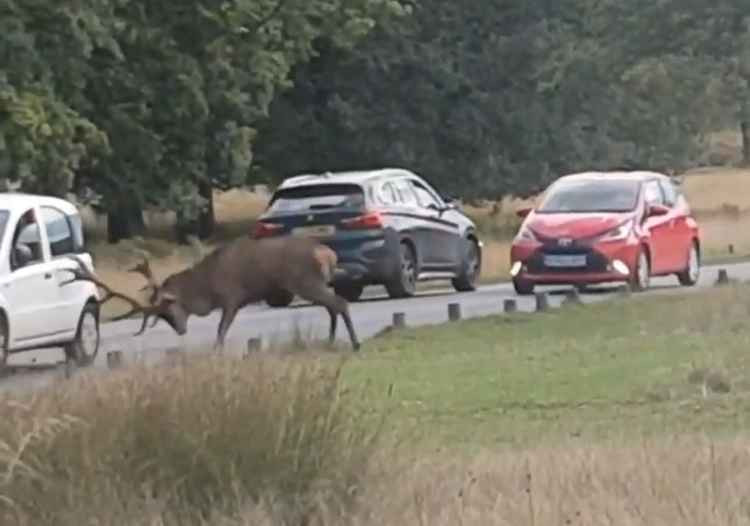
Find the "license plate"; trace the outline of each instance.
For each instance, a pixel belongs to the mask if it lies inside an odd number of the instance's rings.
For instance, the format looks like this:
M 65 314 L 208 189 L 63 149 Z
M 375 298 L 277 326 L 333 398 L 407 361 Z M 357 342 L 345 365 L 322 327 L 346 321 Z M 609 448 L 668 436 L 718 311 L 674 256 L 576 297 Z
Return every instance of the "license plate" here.
M 586 259 L 586 255 L 546 255 L 544 259 L 545 266 L 552 267 L 585 267 L 587 262 Z
M 325 237 L 334 235 L 335 231 L 335 227 L 332 225 L 316 225 L 312 226 L 299 227 L 292 230 L 293 235 L 297 235 L 307 237 Z

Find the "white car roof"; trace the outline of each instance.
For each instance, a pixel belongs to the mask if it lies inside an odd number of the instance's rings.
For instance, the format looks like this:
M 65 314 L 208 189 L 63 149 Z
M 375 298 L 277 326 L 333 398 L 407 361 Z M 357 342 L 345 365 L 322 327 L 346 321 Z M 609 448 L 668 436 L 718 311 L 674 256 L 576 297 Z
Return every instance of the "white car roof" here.
M 68 215 L 73 215 L 78 213 L 78 209 L 74 204 L 67 200 L 55 197 L 43 195 L 14 192 L 0 192 L 0 209 L 5 209 L 13 213 L 20 213 L 24 212 L 30 207 L 35 205 L 42 206 L 51 206 L 57 208 L 64 213 Z

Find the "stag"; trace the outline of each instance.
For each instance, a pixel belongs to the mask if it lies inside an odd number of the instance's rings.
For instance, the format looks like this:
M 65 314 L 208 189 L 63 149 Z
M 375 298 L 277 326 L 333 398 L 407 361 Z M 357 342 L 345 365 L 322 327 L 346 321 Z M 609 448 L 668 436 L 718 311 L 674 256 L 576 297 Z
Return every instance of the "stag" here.
M 344 319 L 353 349 L 358 350 L 360 345 L 352 324 L 347 301 L 328 288 L 335 271 L 337 260 L 335 252 L 328 247 L 312 239 L 292 236 L 257 240 L 247 237 L 239 238 L 215 250 L 187 269 L 171 274 L 160 284 L 156 281 L 147 258 L 128 271 L 144 275 L 147 285 L 141 290 L 150 290 L 149 305 L 142 305 L 133 298 L 114 292 L 97 278 L 78 260 L 78 267 L 71 270 L 75 276 L 69 281 L 82 280 L 91 281 L 108 292 L 101 303 L 113 297 L 122 299 L 131 305 L 132 309 L 114 320 L 124 319 L 135 314 L 142 314 L 142 324 L 136 335 L 142 334 L 152 318 L 151 328 L 162 319 L 177 333 L 183 336 L 187 331 L 187 321 L 192 314 L 203 318 L 219 308 L 222 312 L 218 327 L 215 348 L 222 348 L 228 331 L 238 311 L 247 305 L 284 294 L 294 294 L 316 305 L 325 307 L 330 316 L 329 341 L 334 342 L 339 314 Z

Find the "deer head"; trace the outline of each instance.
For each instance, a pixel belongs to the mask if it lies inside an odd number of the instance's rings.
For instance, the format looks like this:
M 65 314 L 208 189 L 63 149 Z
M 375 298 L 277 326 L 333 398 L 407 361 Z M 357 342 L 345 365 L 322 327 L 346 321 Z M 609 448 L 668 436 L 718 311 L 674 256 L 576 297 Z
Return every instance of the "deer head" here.
M 168 279 L 164 284 L 159 285 L 154 276 L 149 264 L 148 260 L 144 257 L 143 261 L 128 271 L 142 274 L 147 279 L 147 284 L 140 291 L 151 289 L 151 293 L 149 301 L 153 310 L 150 314 L 144 316 L 145 318 L 153 316 L 152 328 L 161 319 L 173 328 L 180 336 L 186 334 L 186 329 L 188 314 L 180 303 L 177 295 L 167 289 Z
M 150 305 L 144 306 L 137 300 L 124 294 L 116 292 L 100 280 L 91 272 L 80 258 L 73 255 L 72 259 L 78 264 L 76 268 L 68 269 L 74 276 L 60 285 L 62 286 L 77 281 L 88 281 L 105 291 L 105 295 L 99 301 L 100 306 L 113 298 L 120 299 L 131 305 L 131 310 L 124 314 L 113 318 L 111 321 L 119 321 L 139 313 L 143 315 L 141 327 L 134 335 L 139 335 L 144 332 L 148 324 L 149 320 L 153 318 L 152 327 L 161 319 L 171 326 L 178 334 L 182 335 L 186 333 L 187 314 L 180 304 L 176 295 L 163 289 L 156 281 L 147 258 L 128 271 L 142 274 L 149 283 L 140 290 L 152 289 L 149 301 Z

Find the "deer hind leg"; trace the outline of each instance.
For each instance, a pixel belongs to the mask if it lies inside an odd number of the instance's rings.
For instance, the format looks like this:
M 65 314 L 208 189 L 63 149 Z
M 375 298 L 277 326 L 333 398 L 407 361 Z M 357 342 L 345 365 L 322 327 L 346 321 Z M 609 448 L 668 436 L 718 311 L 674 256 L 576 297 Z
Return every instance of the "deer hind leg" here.
M 334 343 L 337 327 L 337 323 L 338 315 L 336 311 L 330 307 L 326 307 L 330 317 L 329 343 L 332 345 Z
M 217 332 L 217 337 L 214 348 L 217 349 L 223 349 L 226 336 L 229 328 L 233 322 L 239 309 L 233 305 L 223 308 L 221 318 Z
M 346 325 L 352 346 L 355 351 L 360 349 L 360 344 L 357 337 L 349 314 L 348 303 L 342 298 L 333 293 L 323 284 L 314 284 L 316 285 L 305 286 L 296 291 L 299 296 L 317 305 L 324 306 L 327 310 L 331 319 L 329 335 L 330 341 L 334 340 L 338 315 L 342 316 Z

